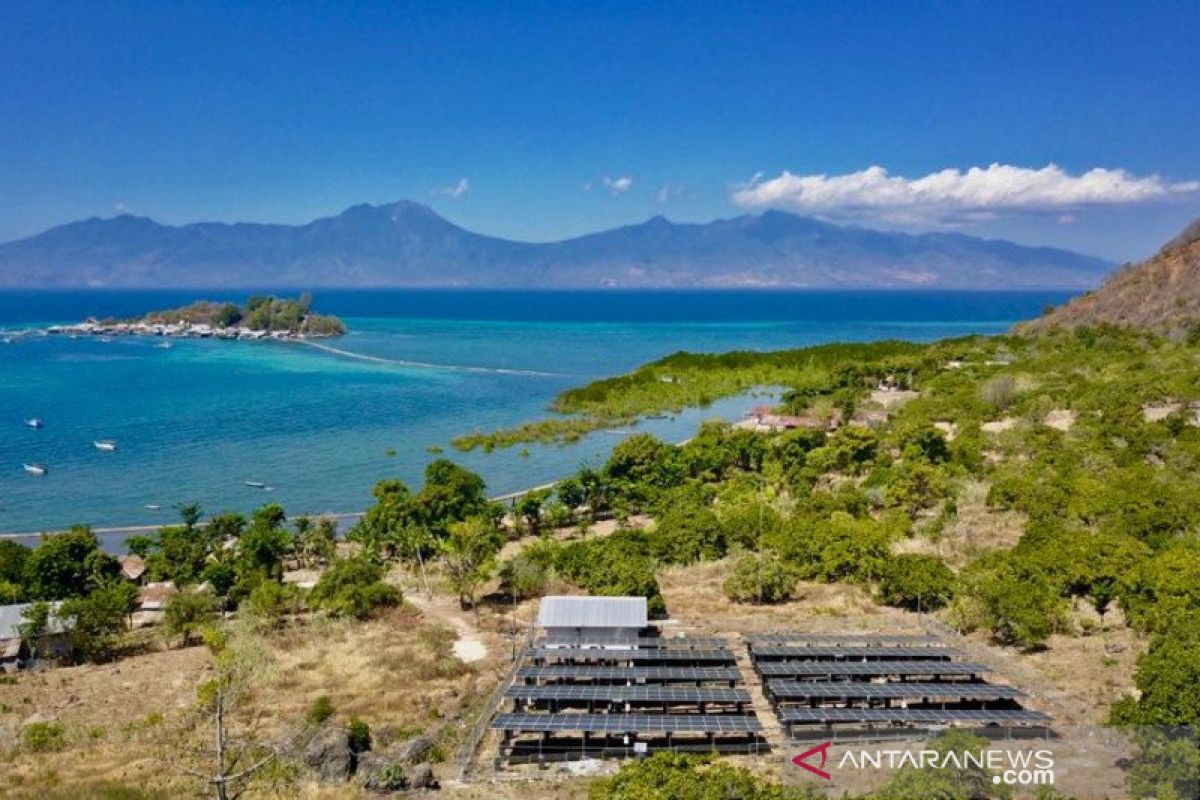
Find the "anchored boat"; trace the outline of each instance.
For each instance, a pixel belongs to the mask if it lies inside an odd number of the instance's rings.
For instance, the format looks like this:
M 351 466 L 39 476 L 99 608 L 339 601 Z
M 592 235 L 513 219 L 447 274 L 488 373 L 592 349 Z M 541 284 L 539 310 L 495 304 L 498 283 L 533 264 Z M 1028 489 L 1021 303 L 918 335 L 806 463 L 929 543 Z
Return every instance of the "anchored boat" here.
M 32 464 L 23 464 L 24 470 L 28 473 L 37 476 L 43 476 L 47 474 L 48 468 L 45 464 L 34 463 Z
M 94 441 L 94 447 L 100 451 L 111 452 L 115 451 L 117 448 L 117 443 L 113 440 L 103 439 Z
M 30 428 L 39 429 L 43 427 L 43 421 L 39 418 L 33 417 L 35 418 L 29 418 L 25 420 L 25 425 Z

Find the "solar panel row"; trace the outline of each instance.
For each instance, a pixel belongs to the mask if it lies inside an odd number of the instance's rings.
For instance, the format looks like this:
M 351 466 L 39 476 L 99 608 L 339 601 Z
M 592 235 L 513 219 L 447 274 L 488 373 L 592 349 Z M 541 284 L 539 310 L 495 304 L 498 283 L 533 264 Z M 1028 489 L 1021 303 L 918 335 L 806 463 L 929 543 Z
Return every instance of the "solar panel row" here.
M 505 692 L 505 697 L 524 700 L 589 701 L 608 701 L 615 702 L 632 701 L 698 703 L 749 703 L 751 699 L 748 690 L 733 688 L 647 685 L 635 686 L 556 685 L 524 686 L 510 686 Z
M 917 634 L 887 634 L 883 633 L 845 634 L 830 634 L 791 632 L 748 633 L 744 638 L 751 643 L 774 644 L 862 646 L 909 645 L 923 645 L 931 647 L 944 646 L 944 641 L 934 636 Z
M 982 664 L 965 662 L 916 660 L 912 661 L 822 662 L 778 662 L 756 663 L 756 668 L 761 675 L 771 677 L 796 676 L 827 676 L 879 677 L 909 675 L 947 676 L 976 675 L 990 671 Z
M 650 662 L 668 662 L 672 661 L 734 663 L 736 659 L 731 650 L 679 650 L 664 648 L 659 648 L 620 650 L 609 650 L 593 648 L 561 647 L 543 647 L 530 649 L 527 654 L 530 659 L 545 660 L 549 659 L 603 662 L 625 662 L 629 661 Z
M 783 645 L 755 644 L 750 647 L 753 658 L 785 658 L 808 659 L 828 658 L 839 659 L 913 659 L 946 660 L 961 653 L 950 648 L 916 647 L 870 647 L 864 646 L 850 647 L 795 646 Z
M 937 683 L 907 682 L 882 684 L 867 682 L 821 682 L 769 681 L 767 687 L 770 694 L 777 699 L 909 699 L 914 700 L 931 699 L 992 700 L 1014 699 L 1023 695 L 1019 690 L 1008 686 L 983 683 L 951 682 Z
M 518 669 L 517 678 L 529 680 L 561 680 L 565 679 L 676 682 L 716 681 L 725 682 L 740 680 L 740 673 L 736 667 L 620 667 L 554 665 L 550 666 L 525 666 Z
M 597 732 L 613 734 L 692 733 L 758 733 L 763 729 L 754 715 L 652 715 L 630 714 L 530 714 L 512 713 L 499 715 L 493 720 L 492 728 L 504 731 L 517 732 Z
M 1049 722 L 1050 717 L 1044 713 L 1030 710 L 986 710 L 894 709 L 783 708 L 779 712 L 779 719 L 786 724 L 841 723 L 893 722 L 939 724 L 955 722 L 986 724 L 999 723 L 1028 724 Z

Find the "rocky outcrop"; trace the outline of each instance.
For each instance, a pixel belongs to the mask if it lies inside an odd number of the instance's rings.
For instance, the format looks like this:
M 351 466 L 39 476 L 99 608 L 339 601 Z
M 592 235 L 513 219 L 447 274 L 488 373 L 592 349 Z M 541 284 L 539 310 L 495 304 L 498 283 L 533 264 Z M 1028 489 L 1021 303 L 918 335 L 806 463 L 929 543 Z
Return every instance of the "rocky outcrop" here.
M 338 727 L 328 727 L 321 730 L 309 741 L 304 754 L 305 763 L 316 770 L 322 782 L 329 783 L 338 783 L 346 781 L 355 771 L 355 756 L 351 748 L 349 733 L 346 729 Z

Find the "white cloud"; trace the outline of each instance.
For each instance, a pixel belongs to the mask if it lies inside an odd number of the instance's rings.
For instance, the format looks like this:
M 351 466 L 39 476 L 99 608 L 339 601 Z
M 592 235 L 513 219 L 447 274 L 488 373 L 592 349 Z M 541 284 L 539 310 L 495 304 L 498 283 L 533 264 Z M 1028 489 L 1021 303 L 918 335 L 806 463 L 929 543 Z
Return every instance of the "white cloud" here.
M 1093 205 L 1135 204 L 1200 192 L 1200 181 L 1169 182 L 1157 175 L 1137 177 L 1122 169 L 1095 168 L 1074 176 L 1053 163 L 1037 170 L 995 163 L 985 168 L 947 169 L 914 179 L 891 175 L 883 167 L 873 166 L 858 172 L 841 175 L 796 175 L 786 171 L 774 178 L 764 180 L 761 173 L 732 191 L 732 201 L 748 208 L 775 207 L 834 216 L 881 218 L 899 222 L 979 222 L 1006 213 L 1056 213 Z
M 602 181 L 612 195 L 617 195 L 624 194 L 632 188 L 633 182 L 632 177 L 626 176 L 622 176 L 615 178 L 605 176 Z
M 680 196 L 684 190 L 680 187 L 667 184 L 659 189 L 655 197 L 657 203 L 661 204 L 665 204 L 675 197 Z
M 456 183 L 436 190 L 437 195 L 438 194 L 457 199 L 463 196 L 469 192 L 470 186 L 468 178 L 464 177 L 459 179 Z

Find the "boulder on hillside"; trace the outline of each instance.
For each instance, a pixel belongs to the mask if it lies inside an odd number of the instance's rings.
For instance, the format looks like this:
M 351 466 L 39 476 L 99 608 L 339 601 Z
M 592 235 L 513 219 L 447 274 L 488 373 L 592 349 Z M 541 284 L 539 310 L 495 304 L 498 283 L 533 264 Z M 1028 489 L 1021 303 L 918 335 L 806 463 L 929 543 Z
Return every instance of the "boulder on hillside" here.
M 322 782 L 329 783 L 338 783 L 346 781 L 354 771 L 355 763 L 348 730 L 338 727 L 326 727 L 321 730 L 309 741 L 304 754 L 305 763 L 316 770 Z

